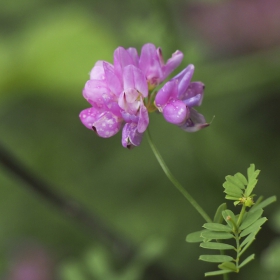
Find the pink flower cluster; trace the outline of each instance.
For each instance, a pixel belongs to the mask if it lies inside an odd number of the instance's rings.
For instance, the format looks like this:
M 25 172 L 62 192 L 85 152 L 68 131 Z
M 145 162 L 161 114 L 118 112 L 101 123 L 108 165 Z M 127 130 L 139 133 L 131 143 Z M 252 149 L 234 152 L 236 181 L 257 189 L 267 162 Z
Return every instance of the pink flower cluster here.
M 204 84 L 197 82 L 190 82 L 194 71 L 194 66 L 190 65 L 168 82 L 156 93 L 154 89 L 167 78 L 172 71 L 182 62 L 183 54 L 177 50 L 165 64 L 163 59 L 161 49 L 156 47 L 152 44 L 148 43 L 143 46 L 139 57 L 136 48 L 125 49 L 119 46 L 114 53 L 114 63 L 111 64 L 105 61 L 97 61 L 90 73 L 90 80 L 88 80 L 84 88 L 83 93 L 84 98 L 91 104 L 91 108 L 83 110 L 80 114 L 80 118 L 82 122 L 86 127 L 95 131 L 100 137 L 107 138 L 112 136 L 122 129 L 122 146 L 129 148 L 140 145 L 143 134 L 147 128 L 149 123 L 149 119 L 148 112 L 157 109 L 162 112 L 164 117 L 167 121 L 176 125 L 187 131 L 195 131 L 208 126 L 203 116 L 195 111 L 192 107 L 201 105 L 203 97 Z

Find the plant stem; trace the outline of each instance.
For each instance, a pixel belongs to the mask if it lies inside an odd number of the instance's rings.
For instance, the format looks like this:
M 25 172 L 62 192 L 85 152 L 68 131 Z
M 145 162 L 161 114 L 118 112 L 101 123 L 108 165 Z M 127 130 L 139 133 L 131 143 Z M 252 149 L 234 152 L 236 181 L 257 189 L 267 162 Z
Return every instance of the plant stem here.
M 210 218 L 202 208 L 196 201 L 183 187 L 177 180 L 173 175 L 169 169 L 161 156 L 159 152 L 153 143 L 148 129 L 146 133 L 148 140 L 150 146 L 155 156 L 164 172 L 167 177 L 172 183 L 182 194 L 197 211 L 203 218 L 206 222 L 212 222 L 211 218 Z
M 237 227 L 239 227 L 243 219 L 243 215 L 244 217 L 246 207 L 244 203 L 243 205 L 237 222 Z

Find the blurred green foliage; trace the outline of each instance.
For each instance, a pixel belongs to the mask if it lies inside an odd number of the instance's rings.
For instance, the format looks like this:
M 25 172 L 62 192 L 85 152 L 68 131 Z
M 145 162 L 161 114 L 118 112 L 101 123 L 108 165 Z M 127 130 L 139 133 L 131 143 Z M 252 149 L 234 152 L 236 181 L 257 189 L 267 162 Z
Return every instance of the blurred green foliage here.
M 0 140 L 41 177 L 54 184 L 58 192 L 75 198 L 102 217 L 112 228 L 139 247 L 151 236 L 159 236 L 168 246 L 160 256 L 159 260 L 171 274 L 180 275 L 185 279 L 203 279 L 203 272 L 213 268 L 207 264 L 198 264 L 199 248 L 185 242 L 185 235 L 201 227 L 201 218 L 171 185 L 159 167 L 145 139 L 141 146 L 131 151 L 122 148 L 119 134 L 109 139 L 101 139 L 81 125 L 78 115 L 81 110 L 89 106 L 80 93 L 96 60 L 112 61 L 114 49 L 119 45 L 140 47 L 148 41 L 162 47 L 166 59 L 177 49 L 184 51 L 185 57 L 178 71 L 190 63 L 195 63 L 196 69 L 194 80 L 202 80 L 206 85 L 205 98 L 200 110 L 209 122 L 215 116 L 210 127 L 195 134 L 188 134 L 165 122 L 160 114 L 153 114 L 150 119 L 150 128 L 153 139 L 173 173 L 212 216 L 224 197 L 222 184 L 226 175 L 244 171 L 248 164 L 254 163 L 263 171 L 259 183 L 259 193 L 267 197 L 275 194 L 279 196 L 279 133 L 280 47 L 237 57 L 225 57 L 213 56 L 205 44 L 181 18 L 188 2 L 181 1 L 123 1 L 119 3 L 112 0 L 100 1 L 10 1 L 4 0 L 1 5 L 0 50 Z M 13 178 L 0 165 L 0 268 L 4 274 L 10 249 L 27 239 L 34 239 L 51 248 L 54 259 L 68 261 L 68 257 L 78 262 L 82 255 L 88 253 L 88 248 L 97 244 L 100 240 L 86 234 L 78 225 L 66 219 L 46 202 L 24 189 L 24 184 Z M 277 235 L 267 224 L 259 235 L 254 250 L 258 259 L 234 279 L 263 279 L 263 267 L 257 264 L 262 251 L 269 243 L 268 239 Z M 278 205 L 274 205 L 267 209 L 267 218 Z

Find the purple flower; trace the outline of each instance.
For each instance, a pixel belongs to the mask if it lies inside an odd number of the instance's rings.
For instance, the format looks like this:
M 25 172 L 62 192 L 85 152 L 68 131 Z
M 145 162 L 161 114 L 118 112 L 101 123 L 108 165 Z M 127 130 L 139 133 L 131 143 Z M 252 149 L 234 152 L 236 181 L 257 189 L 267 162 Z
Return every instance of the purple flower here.
M 138 66 L 139 59 L 136 49 L 131 48 L 127 50 L 119 46 L 114 53 L 114 65 L 104 61 L 98 61 L 90 72 L 90 79 L 86 84 L 83 91 L 83 95 L 92 107 L 84 110 L 80 113 L 80 118 L 82 122 L 87 128 L 92 129 L 101 137 L 106 138 L 113 136 L 122 128 L 124 122 L 128 124 L 124 127 L 122 143 L 124 147 L 136 146 L 140 144 L 142 136 L 141 134 L 146 130 L 149 122 L 148 112 L 144 104 L 144 98 L 148 96 L 148 84 L 145 76 Z
M 196 106 L 200 106 L 202 102 L 203 98 L 204 84 L 200 82 L 190 82 L 193 75 L 194 69 L 194 65 L 190 65 L 187 67 L 176 76 L 166 83 L 159 91 L 156 96 L 155 100 L 155 104 L 159 111 L 163 113 L 164 118 L 169 122 L 174 124 L 178 126 L 184 130 L 189 132 L 193 132 L 201 129 L 208 126 L 203 115 L 199 114 L 196 110 L 191 107 Z
M 154 88 L 164 81 L 167 77 L 181 62 L 183 58 L 183 54 L 179 51 L 175 52 L 165 64 L 163 59 L 161 49 L 156 47 L 152 44 L 148 43 L 143 46 L 139 57 L 136 48 L 125 49 L 119 46 L 114 53 L 114 63 L 111 64 L 105 61 L 97 61 L 90 73 L 90 79 L 86 83 L 83 92 L 83 96 L 89 103 L 91 107 L 82 111 L 80 115 L 81 122 L 89 129 L 94 130 L 100 137 L 107 138 L 113 136 L 122 129 L 122 146 L 129 148 L 140 145 L 143 135 L 149 124 L 149 119 L 148 112 L 153 112 L 156 108 L 153 104 L 154 96 L 153 92 Z M 191 107 L 200 105 L 203 97 L 203 84 L 198 82 L 194 83 L 190 83 L 194 67 L 190 65 L 178 75 L 168 82 L 165 85 L 158 93 L 155 99 L 155 103 L 157 107 L 163 114 L 166 120 L 179 126 L 187 131 L 195 131 L 207 125 L 202 115 L 199 114 Z

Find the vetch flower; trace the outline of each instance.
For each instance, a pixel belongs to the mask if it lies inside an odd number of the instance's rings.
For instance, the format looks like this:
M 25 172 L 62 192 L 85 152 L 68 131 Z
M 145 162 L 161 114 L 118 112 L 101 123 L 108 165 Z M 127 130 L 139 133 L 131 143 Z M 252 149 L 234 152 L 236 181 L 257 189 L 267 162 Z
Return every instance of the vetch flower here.
M 149 117 L 148 113 L 157 109 L 162 112 L 167 121 L 177 125 L 187 131 L 195 131 L 209 125 L 205 123 L 204 117 L 195 111 L 192 107 L 201 105 L 204 87 L 202 83 L 198 82 L 190 83 L 194 67 L 190 65 L 180 73 L 164 85 L 154 98 L 156 92 L 154 88 L 164 81 L 167 77 L 181 62 L 183 58 L 183 54 L 179 51 L 175 52 L 169 60 L 165 63 L 163 59 L 161 49 L 156 47 L 152 44 L 148 43 L 143 46 L 139 57 L 136 48 L 125 49 L 119 46 L 114 52 L 114 60 L 113 64 L 105 61 L 97 61 L 90 73 L 90 80 L 87 81 L 83 90 L 83 96 L 89 103 L 91 107 L 82 111 L 80 115 L 81 122 L 89 129 L 94 130 L 98 136 L 105 138 L 111 137 L 122 129 L 122 145 L 127 148 L 131 148 L 140 145 L 143 135 L 149 124 Z M 155 106 L 153 102 L 155 98 Z
M 194 109 L 192 107 L 201 105 L 203 99 L 204 89 L 204 84 L 200 82 L 190 82 L 194 72 L 194 66 L 191 64 L 169 81 L 160 89 L 156 96 L 155 100 L 155 104 L 159 111 L 163 113 L 164 118 L 169 122 L 174 124 L 178 126 L 184 130 L 189 132 L 193 132 L 201 129 L 209 125 L 205 120 L 204 116 L 200 114 Z

